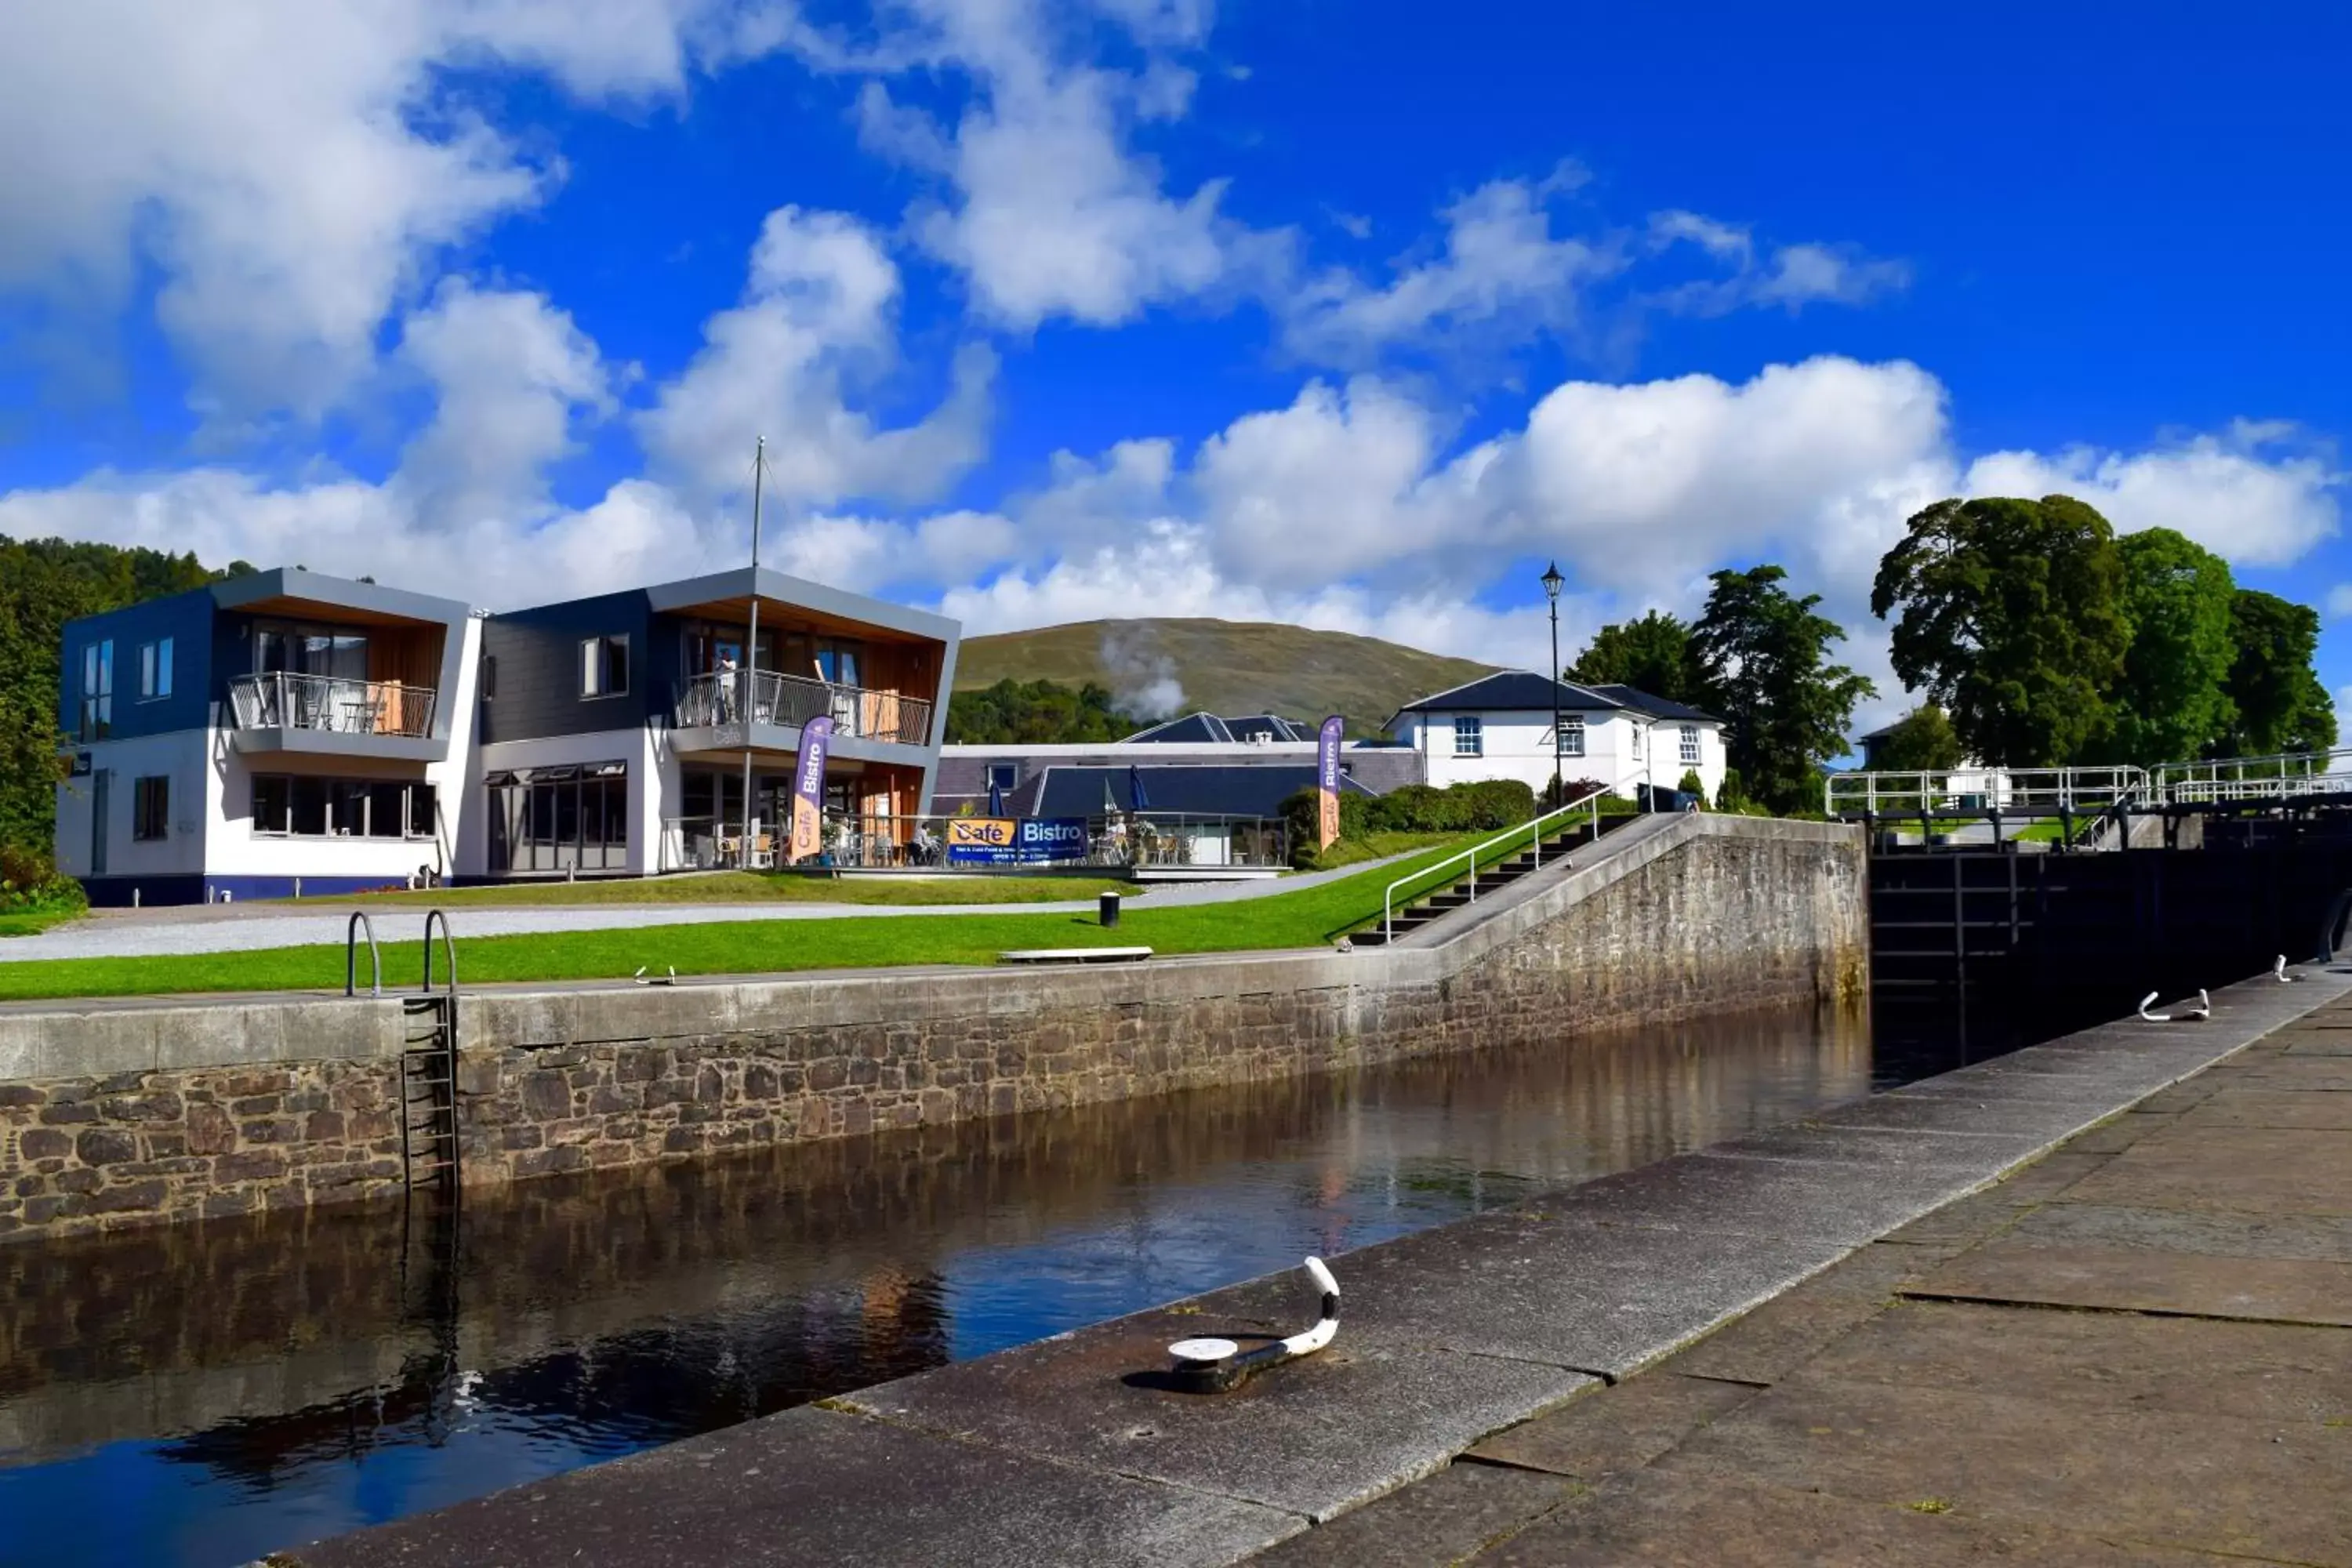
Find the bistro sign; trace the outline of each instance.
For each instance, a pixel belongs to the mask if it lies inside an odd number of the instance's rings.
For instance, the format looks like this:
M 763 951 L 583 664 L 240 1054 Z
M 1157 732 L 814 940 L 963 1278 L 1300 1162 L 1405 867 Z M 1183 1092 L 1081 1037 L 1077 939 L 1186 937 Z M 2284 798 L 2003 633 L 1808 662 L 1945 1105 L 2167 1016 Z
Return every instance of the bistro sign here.
M 951 864 L 982 865 L 1032 864 L 1085 859 L 1088 847 L 1087 822 L 1081 818 L 1017 818 L 973 817 L 950 819 L 947 824 L 948 857 Z

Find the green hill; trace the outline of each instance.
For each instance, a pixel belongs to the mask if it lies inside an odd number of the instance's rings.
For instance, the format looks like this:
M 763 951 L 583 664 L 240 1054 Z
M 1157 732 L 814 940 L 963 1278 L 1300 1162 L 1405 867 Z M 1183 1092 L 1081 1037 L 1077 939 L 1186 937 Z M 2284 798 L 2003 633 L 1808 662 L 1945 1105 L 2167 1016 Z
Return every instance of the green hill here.
M 1223 716 L 1272 711 L 1312 722 L 1333 711 L 1347 717 L 1350 733 L 1374 734 L 1402 702 L 1486 675 L 1495 667 L 1430 653 L 1374 638 L 1271 623 L 1239 623 L 1202 617 L 1092 621 L 968 638 L 962 643 L 955 686 L 960 691 L 991 686 L 1003 679 L 1046 679 L 1072 687 L 1092 680 L 1112 690 L 1121 710 L 1158 716 L 1204 710 Z

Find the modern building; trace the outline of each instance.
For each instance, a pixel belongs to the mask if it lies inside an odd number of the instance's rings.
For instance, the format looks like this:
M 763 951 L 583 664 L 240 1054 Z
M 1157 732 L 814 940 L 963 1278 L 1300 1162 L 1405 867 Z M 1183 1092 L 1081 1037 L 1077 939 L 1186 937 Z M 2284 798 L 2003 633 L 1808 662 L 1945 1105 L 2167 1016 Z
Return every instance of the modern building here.
M 480 622 L 463 603 L 289 568 L 265 571 L 67 624 L 58 718 L 70 762 L 58 791 L 55 860 L 101 904 L 188 902 L 376 888 L 457 869 L 459 811 L 471 751 Z
M 751 753 L 751 865 L 774 863 L 776 826 L 786 818 L 803 724 L 823 715 L 835 723 L 824 784 L 826 814 L 861 839 L 907 844 L 929 807 L 961 634 L 956 621 L 761 569 L 748 569 L 498 615 L 484 626 L 478 775 L 483 809 L 462 823 L 458 863 L 466 873 L 499 877 L 664 872 L 743 863 L 744 760 Z M 754 594 L 760 605 L 757 658 L 748 658 Z
M 1560 777 L 1570 783 L 1583 779 L 1629 795 L 1640 785 L 1672 792 L 1687 772 L 1696 772 L 1707 800 L 1716 799 L 1726 768 L 1721 720 L 1711 714 L 1621 685 L 1581 685 L 1520 670 L 1505 670 L 1407 704 L 1390 720 L 1389 732 L 1420 759 L 1426 784 L 1441 788 L 1463 782 L 1517 778 L 1540 793 L 1551 784 L 1557 759 Z
M 835 726 L 824 787 L 836 833 L 884 844 L 907 843 L 929 805 L 960 636 L 955 621 L 765 571 L 740 571 L 488 616 L 457 602 L 292 569 L 271 570 L 68 624 L 59 718 L 71 759 L 58 795 L 57 862 L 101 904 L 183 902 L 363 890 L 417 880 L 625 875 L 775 859 L 775 838 L 804 723 L 822 714 Z M 751 837 L 742 835 L 746 752 L 751 761 Z M 754 596 L 761 618 L 757 659 L 746 657 Z

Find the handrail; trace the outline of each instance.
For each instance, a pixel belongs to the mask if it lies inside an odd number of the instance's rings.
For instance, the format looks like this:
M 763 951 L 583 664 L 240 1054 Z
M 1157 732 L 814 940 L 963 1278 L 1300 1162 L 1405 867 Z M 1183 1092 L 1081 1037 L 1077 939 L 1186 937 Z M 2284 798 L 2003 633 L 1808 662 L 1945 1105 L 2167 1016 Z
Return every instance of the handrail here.
M 2338 747 L 2315 751 L 2163 763 L 2154 770 L 2159 801 L 2177 804 L 2286 798 L 2309 795 L 2352 793 L 2352 748 Z
M 354 910 L 347 925 L 347 997 L 356 996 L 356 937 L 364 929 L 371 948 L 373 978 L 371 995 L 379 998 L 383 995 L 383 973 L 381 951 L 368 914 L 363 910 Z
M 1612 784 L 1540 815 L 1490 839 L 1392 881 L 1383 891 L 1382 935 L 1384 943 L 1392 941 L 1396 890 L 1409 884 L 1427 880 L 1431 886 L 1442 886 L 1448 879 L 1439 874 L 1465 858 L 1469 862 L 1470 900 L 1475 902 L 1478 857 L 1490 848 L 1528 832 L 1535 847 L 1536 864 L 1539 868 L 1542 824 L 1590 805 L 1596 841 L 1600 836 L 1600 799 L 1615 793 L 1622 784 L 1647 777 L 1647 768 L 1632 772 Z
M 677 690 L 673 717 L 680 729 L 740 726 L 743 704 L 749 700 L 754 722 L 795 727 L 821 716 L 833 718 L 839 736 L 918 745 L 929 743 L 934 704 L 929 700 L 891 690 L 761 669 L 709 672 L 688 679 Z
M 2042 768 L 2018 768 L 1965 765 L 1937 770 L 1838 772 L 1828 774 L 1823 783 L 1824 814 L 1835 818 L 1857 809 L 1865 816 L 1986 816 L 1993 812 L 2102 811 L 2149 791 L 2148 771 L 2126 763 Z M 1954 787 L 1956 779 L 1974 787 Z
M 436 908 L 428 911 L 425 921 L 424 942 L 424 973 L 421 993 L 430 994 L 434 990 L 432 976 L 433 935 L 437 921 L 446 959 L 448 977 L 447 993 L 454 996 L 457 988 L 457 964 L 447 916 L 444 910 Z
M 269 671 L 235 677 L 228 683 L 231 712 L 238 730 L 279 728 L 419 738 L 430 735 L 437 694 L 435 689 L 398 681 L 317 675 L 288 671 Z

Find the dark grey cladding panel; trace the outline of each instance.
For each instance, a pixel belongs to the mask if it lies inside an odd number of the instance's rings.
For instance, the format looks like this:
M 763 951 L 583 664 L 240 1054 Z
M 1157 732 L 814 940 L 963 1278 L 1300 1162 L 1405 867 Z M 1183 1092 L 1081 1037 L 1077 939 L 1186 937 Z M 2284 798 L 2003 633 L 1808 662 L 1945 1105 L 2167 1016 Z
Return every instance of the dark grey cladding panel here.
M 631 590 L 491 616 L 483 626 L 483 658 L 494 664 L 494 694 L 482 698 L 480 739 L 487 743 L 643 727 L 651 713 L 668 711 L 677 658 L 677 649 L 654 646 L 658 638 L 677 639 L 676 623 L 650 615 L 644 590 Z M 630 689 L 619 696 L 583 698 L 581 693 L 581 643 L 589 637 L 615 635 L 630 637 Z

